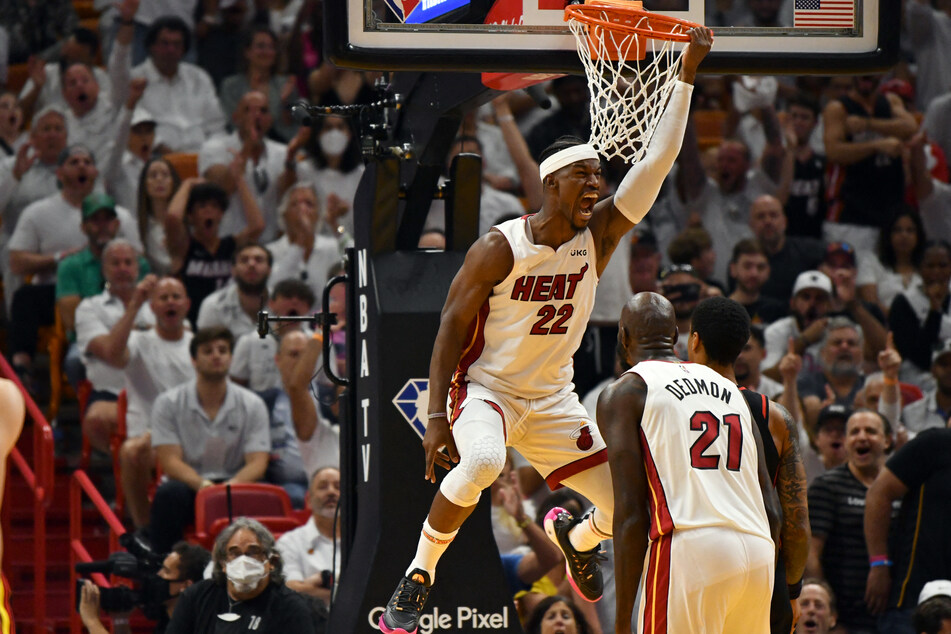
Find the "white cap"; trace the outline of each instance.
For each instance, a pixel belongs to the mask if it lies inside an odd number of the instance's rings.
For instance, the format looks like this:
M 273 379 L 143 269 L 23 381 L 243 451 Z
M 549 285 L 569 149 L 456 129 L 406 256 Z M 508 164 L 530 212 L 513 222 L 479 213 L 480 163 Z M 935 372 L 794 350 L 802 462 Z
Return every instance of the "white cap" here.
M 148 110 L 142 107 L 136 107 L 133 113 L 130 125 L 131 128 L 141 123 L 157 123 L 155 119 Z
M 832 291 L 832 283 L 829 277 L 820 271 L 814 270 L 803 272 L 797 277 L 793 288 L 792 295 L 794 296 L 803 290 L 813 288 L 822 290 L 831 295 Z
M 924 585 L 919 595 L 918 602 L 919 605 L 928 600 L 936 596 L 946 596 L 951 597 L 951 580 L 943 579 L 938 580 L 932 580 Z

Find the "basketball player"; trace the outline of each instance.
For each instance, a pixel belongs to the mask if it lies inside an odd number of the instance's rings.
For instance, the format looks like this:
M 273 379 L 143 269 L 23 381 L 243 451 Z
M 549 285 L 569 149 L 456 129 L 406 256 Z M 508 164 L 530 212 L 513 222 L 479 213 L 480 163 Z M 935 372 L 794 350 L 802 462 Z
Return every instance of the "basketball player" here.
M 798 600 L 803 586 L 803 575 L 808 554 L 811 535 L 808 513 L 807 480 L 798 441 L 798 430 L 795 421 L 785 407 L 769 400 L 765 395 L 741 387 L 742 394 L 747 402 L 764 443 L 764 457 L 769 475 L 778 495 L 783 517 L 780 532 L 780 555 L 777 560 L 770 614 L 770 634 L 789 634 L 795 627 L 801 612 Z M 724 374 L 728 378 L 735 381 L 735 374 Z
M 25 407 L 24 399 L 19 387 L 11 381 L 6 379 L 0 379 L 0 503 L 5 490 L 6 462 L 18 439 L 24 425 Z M 2 577 L 0 581 L 0 634 L 12 634 L 15 630 L 10 603 L 10 588 L 6 578 Z M 0 533 L 0 561 L 2 561 L 2 551 L 3 539 Z
M 638 632 L 768 633 L 780 508 L 766 469 L 762 439 L 736 383 L 725 378 L 749 337 L 749 315 L 738 302 L 721 297 L 704 300 L 695 310 L 687 348 L 692 363 L 679 363 L 673 348 L 678 336 L 674 310 L 669 301 L 656 293 L 639 293 L 624 307 L 619 325 L 619 345 L 633 367 L 604 391 L 599 399 L 597 417 L 607 445 L 611 472 L 615 487 L 615 575 L 617 604 L 616 633 L 629 633 L 637 581 L 642 589 L 638 619 Z
M 441 318 L 430 365 L 428 426 L 424 439 L 426 478 L 435 483 L 435 466 L 451 469 L 440 486 L 423 526 L 416 554 L 379 620 L 383 633 L 413 634 L 435 576 L 436 564 L 478 502 L 482 491 L 494 482 L 504 465 L 507 444 L 514 447 L 544 476 L 551 487 L 570 486 L 598 506 L 581 520 L 565 512 L 546 522 L 548 531 L 565 554 L 574 587 L 589 602 L 600 598 L 603 584 L 598 563 L 600 540 L 611 537 L 613 497 L 603 440 L 572 389 L 572 356 L 580 344 L 593 304 L 596 284 L 619 241 L 647 213 L 680 149 L 697 66 L 712 46 L 712 34 L 705 28 L 692 28 L 680 75 L 644 158 L 631 168 L 612 198 L 597 202 L 602 162 L 593 147 L 576 139 L 557 141 L 541 155 L 542 207 L 537 213 L 497 225 L 473 245 L 451 285 Z

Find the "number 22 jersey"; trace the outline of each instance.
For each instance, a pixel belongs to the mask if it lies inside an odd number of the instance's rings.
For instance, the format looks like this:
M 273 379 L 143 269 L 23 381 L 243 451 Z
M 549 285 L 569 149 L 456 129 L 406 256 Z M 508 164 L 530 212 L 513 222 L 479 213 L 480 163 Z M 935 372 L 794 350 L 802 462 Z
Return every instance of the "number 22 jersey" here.
M 648 388 L 641 424 L 641 444 L 647 477 L 651 525 L 649 533 L 652 540 L 676 530 L 718 526 L 771 539 L 758 473 L 757 450 L 749 406 L 736 385 L 715 371 L 703 365 L 660 361 L 642 361 L 630 370 L 643 378 Z
M 496 286 L 471 325 L 459 364 L 453 379 L 453 388 L 459 389 L 468 377 L 488 388 L 521 398 L 532 399 L 548 396 L 571 384 L 573 377 L 572 356 L 580 345 L 594 302 L 597 283 L 597 257 L 592 233 L 586 228 L 557 249 L 533 243 L 528 216 L 501 223 L 494 228 L 505 236 L 513 252 L 514 264 L 511 273 Z

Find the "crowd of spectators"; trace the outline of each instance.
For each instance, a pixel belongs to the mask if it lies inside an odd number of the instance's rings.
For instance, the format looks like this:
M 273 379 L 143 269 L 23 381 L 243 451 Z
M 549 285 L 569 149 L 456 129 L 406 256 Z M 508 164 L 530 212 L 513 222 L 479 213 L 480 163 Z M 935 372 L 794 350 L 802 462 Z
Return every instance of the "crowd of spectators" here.
M 117 425 L 119 392 L 126 390 L 126 435 L 119 454 L 129 522 L 166 552 L 184 535 L 197 490 L 223 482 L 267 481 L 284 487 L 297 507 L 309 503 L 313 519 L 277 543 L 289 587 L 328 602 L 337 563 L 326 557 L 337 542 L 331 509 L 339 499 L 338 390 L 314 377 L 322 347 L 308 327 L 276 328 L 263 340 L 254 332 L 260 307 L 284 316 L 309 314 L 352 242 L 354 196 L 363 171 L 357 122 L 344 116 L 321 117 L 312 128 L 297 125 L 288 106 L 301 98 L 326 106 L 369 102 L 378 73 L 336 69 L 322 56 L 319 0 L 99 2 L 99 30 L 81 27 L 70 0 L 12 1 L 0 8 L 0 84 L 10 65 L 27 65 L 27 80 L 0 92 L 0 247 L 8 355 L 24 382 L 36 395 L 48 388 L 36 365 L 38 329 L 59 324 L 70 343 L 63 366 L 71 383 L 92 385 L 81 429 L 93 449 L 106 451 Z M 603 273 L 585 341 L 575 358 L 575 386 L 589 404 L 620 370 L 614 353 L 619 309 L 633 292 L 658 291 L 672 301 L 682 333 L 701 298 L 721 293 L 745 305 L 756 327 L 736 366 L 739 383 L 782 402 L 798 421 L 809 481 L 813 542 L 802 612 L 818 631 L 873 632 L 881 615 L 888 632 L 910 632 L 919 591 L 931 580 L 951 578 L 951 552 L 941 531 L 951 519 L 951 430 L 951 187 L 947 157 L 951 144 L 951 1 L 902 0 L 902 61 L 886 73 L 847 77 L 699 77 L 684 146 L 655 206 Z M 566 134 L 588 137 L 590 96 L 584 78 L 565 75 L 546 86 L 555 105 L 544 111 L 526 93 L 511 93 L 466 113 L 446 165 L 460 151 L 483 157 L 481 231 L 540 205 L 536 158 L 551 141 Z M 530 630 L 546 619 L 587 621 L 578 631 L 611 631 L 611 617 L 575 602 L 552 567 L 534 513 L 551 502 L 543 480 L 516 454 L 492 493 L 496 532 Z M 782 25 L 780 1 L 713 2 L 708 24 Z M 444 247 L 442 203 L 431 209 L 421 248 Z M 716 138 L 699 137 L 695 121 L 704 110 L 725 114 Z M 609 196 L 626 168 L 610 163 L 601 190 Z M 345 326 L 342 313 L 332 341 L 340 352 Z M 156 465 L 165 478 L 149 500 Z M 182 155 L 190 155 L 197 171 L 184 173 Z M 336 353 L 330 363 L 341 373 L 346 359 Z M 219 574 L 229 555 L 215 554 Z

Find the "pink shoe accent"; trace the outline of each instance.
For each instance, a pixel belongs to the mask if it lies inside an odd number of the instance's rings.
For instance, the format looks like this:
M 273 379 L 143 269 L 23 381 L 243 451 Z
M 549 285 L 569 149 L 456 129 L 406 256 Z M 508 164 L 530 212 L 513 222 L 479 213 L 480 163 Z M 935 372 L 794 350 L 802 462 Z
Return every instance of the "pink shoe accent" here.
M 546 534 L 561 550 L 561 546 L 555 533 L 553 523 L 560 513 L 566 513 L 570 514 L 567 510 L 561 507 L 553 507 L 546 515 L 543 522 Z M 562 551 L 566 559 L 565 566 L 567 578 L 576 595 L 583 600 L 589 603 L 595 603 L 599 601 L 601 597 L 592 601 L 586 598 L 579 589 L 574 580 L 568 563 L 566 554 Z
M 552 507 L 546 515 L 543 522 L 545 527 L 546 532 L 552 540 L 553 540 L 557 543 L 557 539 L 554 534 L 553 526 L 549 530 L 549 522 L 554 522 L 554 521 L 560 513 L 568 513 L 563 507 Z
M 417 628 L 410 632 L 402 628 L 391 629 L 385 625 L 384 620 L 382 614 L 379 620 L 378 625 L 381 631 L 385 634 L 417 634 L 418 628 Z

